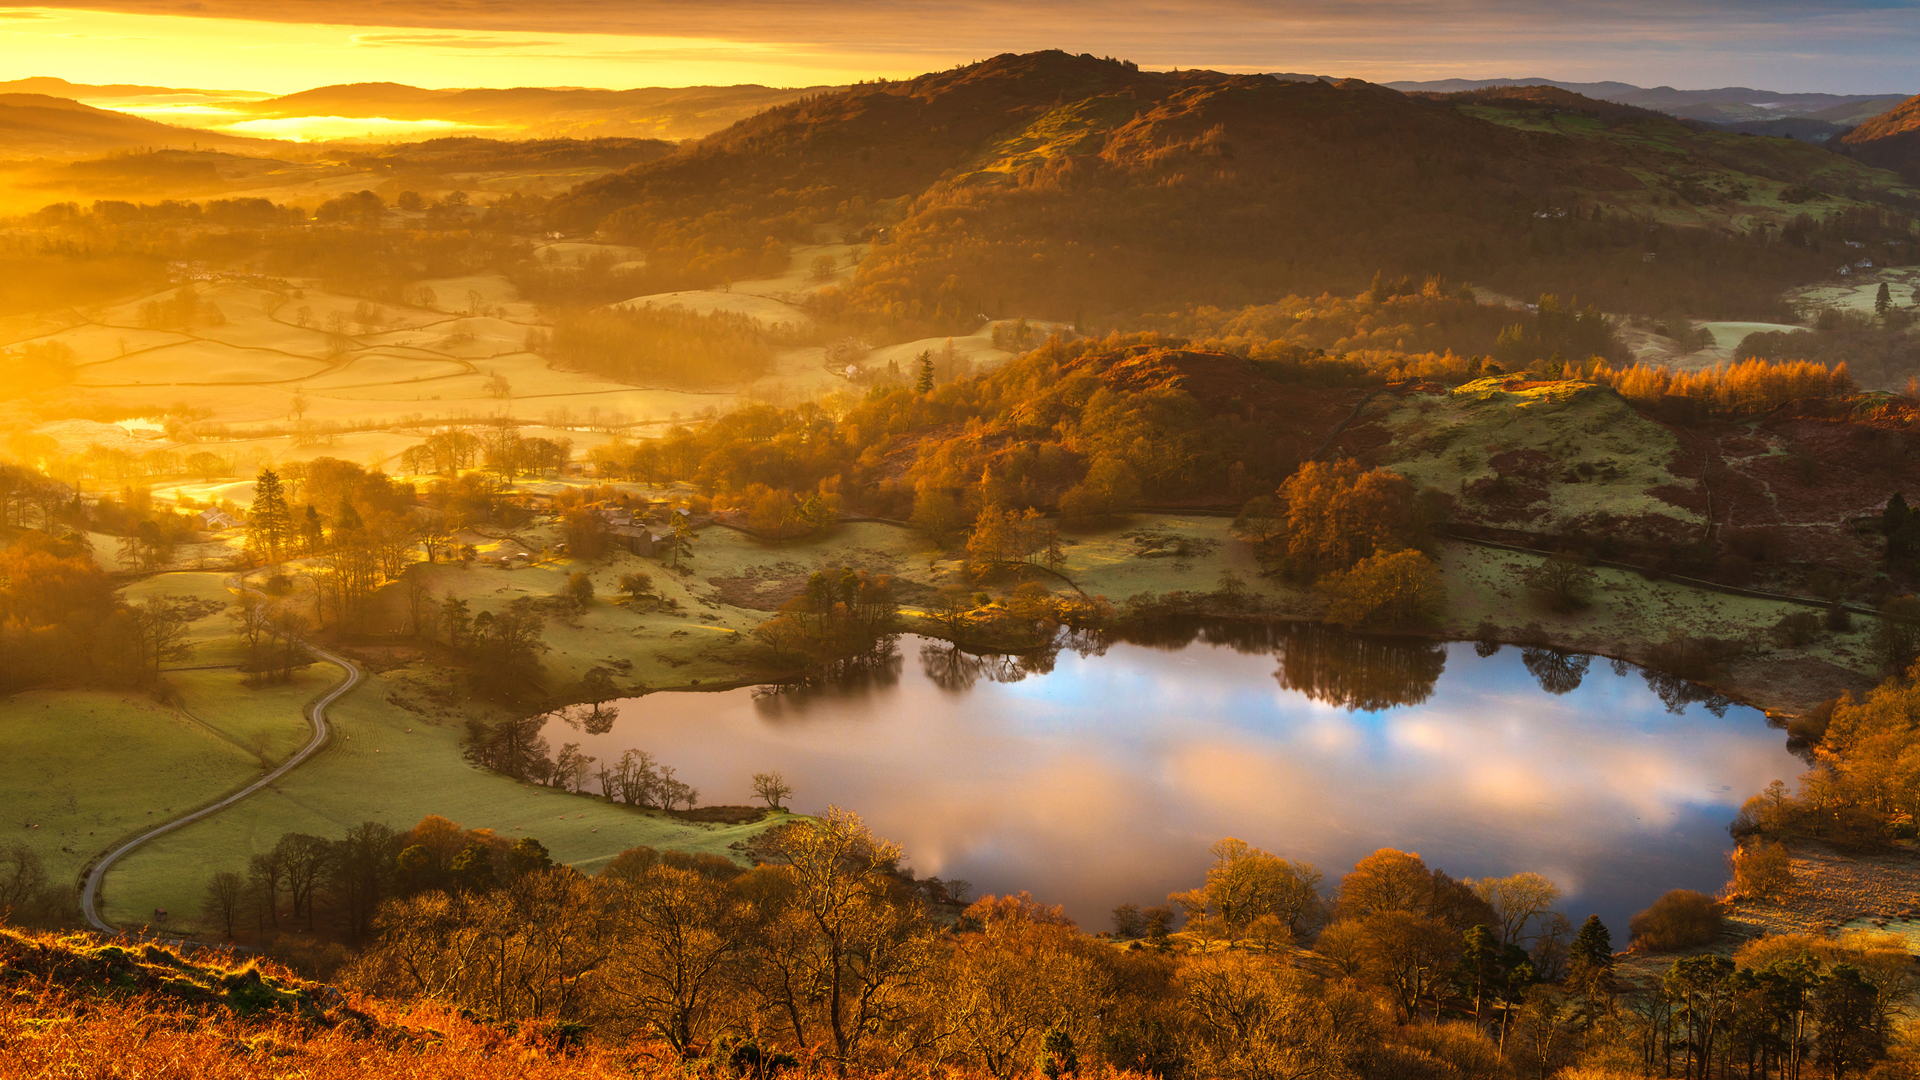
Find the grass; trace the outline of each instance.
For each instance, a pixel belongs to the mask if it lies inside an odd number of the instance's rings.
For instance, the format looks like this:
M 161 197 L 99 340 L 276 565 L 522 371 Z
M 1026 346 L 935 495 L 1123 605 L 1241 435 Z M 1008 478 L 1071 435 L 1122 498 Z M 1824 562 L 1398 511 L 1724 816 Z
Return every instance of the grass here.
M 1679 445 L 1671 431 L 1638 413 L 1606 389 L 1583 383 L 1559 383 L 1518 391 L 1503 390 L 1499 379 L 1484 379 L 1441 394 L 1416 394 L 1368 407 L 1393 434 L 1393 443 L 1382 452 L 1395 469 L 1417 484 L 1458 496 L 1466 485 L 1497 476 L 1490 459 L 1511 451 L 1537 451 L 1550 457 L 1558 473 L 1585 463 L 1594 465 L 1594 475 L 1585 482 L 1552 484 L 1545 509 L 1528 508 L 1528 528 L 1540 531 L 1568 528 L 1575 520 L 1602 513 L 1620 516 L 1658 515 L 1693 526 L 1702 522 L 1699 514 L 1648 496 L 1647 490 L 1665 484 L 1691 485 L 1691 478 L 1674 478 L 1667 467 Z M 1472 506 L 1463 500 L 1461 508 L 1471 514 Z
M 420 688 L 421 671 L 403 669 L 375 675 L 328 711 L 335 731 L 331 744 L 275 786 L 218 815 L 158 839 L 119 862 L 105 879 L 103 909 L 108 920 L 139 926 L 156 906 L 181 914 L 170 926 L 190 927 L 207 877 L 222 869 L 244 870 L 249 855 L 270 848 L 284 833 L 298 831 L 337 838 L 364 820 L 380 821 L 403 831 L 428 814 L 442 814 L 470 828 L 490 828 L 509 838 L 536 836 L 557 859 L 591 874 L 619 851 L 641 845 L 722 855 L 777 819 L 742 827 L 685 824 L 666 816 L 521 783 L 470 767 L 458 753 L 462 726 L 457 716 L 412 711 L 401 704 Z
M 324 683 L 320 675 L 305 676 L 294 687 L 264 692 L 265 698 L 243 700 L 236 676 L 225 671 L 234 688 L 217 690 L 192 679 L 186 687 L 185 710 L 161 706 L 145 695 L 95 690 L 42 690 L 23 692 L 0 702 L 0 789 L 0 804 L 7 808 L 0 835 L 8 843 L 23 840 L 40 855 L 53 881 L 73 881 L 84 864 L 113 841 L 233 789 L 263 772 L 258 747 L 271 754 L 299 741 L 307 729 L 297 705 Z

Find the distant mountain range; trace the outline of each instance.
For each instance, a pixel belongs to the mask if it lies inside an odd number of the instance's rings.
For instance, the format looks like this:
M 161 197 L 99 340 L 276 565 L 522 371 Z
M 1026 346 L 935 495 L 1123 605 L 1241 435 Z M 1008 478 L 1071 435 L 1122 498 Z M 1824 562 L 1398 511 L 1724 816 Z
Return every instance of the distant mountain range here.
M 1454 93 L 1481 89 L 1543 85 L 1559 87 L 1588 97 L 1662 112 L 1677 118 L 1700 121 L 1733 130 L 1801 138 L 1824 138 L 1896 107 L 1911 95 L 1905 93 L 1850 95 L 1815 93 L 1792 93 L 1741 87 L 1681 91 L 1671 87 L 1644 88 L 1621 82 L 1573 82 L 1537 77 L 1517 79 L 1399 81 L 1383 84 L 1403 92 Z
M 164 149 L 211 149 L 266 155 L 283 148 L 285 144 L 169 125 L 110 110 L 96 108 L 69 99 L 34 93 L 0 93 L 0 155 L 11 159 L 83 156 L 137 148 Z

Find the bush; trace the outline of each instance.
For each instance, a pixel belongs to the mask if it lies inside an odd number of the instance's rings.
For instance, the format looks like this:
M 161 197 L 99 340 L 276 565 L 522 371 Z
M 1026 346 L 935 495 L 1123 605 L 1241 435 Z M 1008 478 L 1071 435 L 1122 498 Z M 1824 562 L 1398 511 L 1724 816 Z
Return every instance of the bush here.
M 1803 648 L 1817 641 L 1822 631 L 1822 620 L 1813 611 L 1791 613 L 1782 617 L 1771 630 L 1772 636 L 1776 644 L 1783 648 Z
M 1630 920 L 1629 927 L 1632 942 L 1635 946 L 1655 952 L 1672 952 L 1710 943 L 1720 934 L 1723 918 L 1723 906 L 1711 896 L 1692 890 L 1676 889 L 1668 892 Z
M 1738 846 L 1729 856 L 1735 890 L 1740 895 L 1757 899 L 1775 899 L 1790 889 L 1794 881 L 1789 853 L 1783 844 L 1754 841 Z

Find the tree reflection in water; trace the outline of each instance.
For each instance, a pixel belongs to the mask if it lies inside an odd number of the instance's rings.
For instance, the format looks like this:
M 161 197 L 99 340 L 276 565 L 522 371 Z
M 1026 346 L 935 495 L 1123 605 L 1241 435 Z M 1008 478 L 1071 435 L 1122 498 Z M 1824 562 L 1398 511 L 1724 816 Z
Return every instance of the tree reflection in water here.
M 1285 626 L 1275 677 L 1285 689 L 1299 691 L 1315 701 L 1342 706 L 1350 710 L 1380 711 L 1389 707 L 1420 704 L 1430 698 L 1446 664 L 1446 646 L 1435 642 L 1362 636 L 1311 624 L 1296 624 Z
M 816 673 L 797 680 L 755 687 L 752 692 L 756 709 L 768 719 L 798 719 L 816 703 L 827 702 L 838 710 L 840 702 L 890 689 L 898 684 L 905 663 L 898 649 L 898 634 L 879 638 L 870 650 L 831 663 Z
M 923 674 L 943 691 L 958 692 L 968 690 L 981 678 L 998 683 L 1015 683 L 1027 677 L 1049 674 L 1054 670 L 1061 651 L 1072 651 L 1083 658 L 1104 655 L 1112 642 L 1109 636 L 1095 631 L 1063 628 L 1044 647 L 1020 654 L 971 653 L 952 644 L 935 639 L 924 641 L 919 652 Z
M 1564 695 L 1577 689 L 1582 683 L 1591 662 L 1591 655 L 1572 653 L 1557 649 L 1540 647 L 1522 648 L 1522 661 L 1529 673 L 1533 675 L 1543 690 L 1554 695 Z

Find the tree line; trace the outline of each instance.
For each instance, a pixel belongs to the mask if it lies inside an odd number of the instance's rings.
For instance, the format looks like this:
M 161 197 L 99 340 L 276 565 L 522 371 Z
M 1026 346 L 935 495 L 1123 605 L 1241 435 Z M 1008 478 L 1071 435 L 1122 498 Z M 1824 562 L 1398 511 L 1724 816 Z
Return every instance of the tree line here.
M 336 840 L 295 833 L 208 883 L 203 914 L 227 934 L 328 926 L 359 946 L 338 975 L 349 987 L 396 1000 L 431 999 L 495 1024 L 566 1024 L 583 1038 L 645 1047 L 692 1066 L 801 1064 L 861 1073 L 910 1068 L 1059 1076 L 1104 1069 L 1175 1078 L 1302 1076 L 1380 1080 L 1412 1076 L 1537 1077 L 1846 1077 L 1907 1060 L 1894 1026 L 1917 984 L 1904 948 L 1887 938 L 1779 935 L 1748 942 L 1732 954 L 1685 954 L 1648 980 L 1619 973 L 1610 932 L 1596 917 L 1575 928 L 1555 909 L 1558 887 L 1537 873 L 1462 881 L 1392 848 L 1365 857 L 1329 889 L 1318 869 L 1227 838 L 1214 845 L 1203 881 L 1156 906 L 1120 905 L 1110 932 L 1085 933 L 1060 910 L 1023 894 L 967 900 L 967 883 L 914 876 L 901 848 L 872 833 L 854 814 L 833 810 L 773 827 L 750 844 L 751 867 L 723 858 L 637 848 L 620 853 L 591 877 L 555 863 L 535 838 L 509 839 L 430 816 L 404 834 L 369 822 Z M 1667 948 L 1676 908 L 1714 907 L 1710 898 L 1676 892 L 1633 920 L 1641 948 Z

